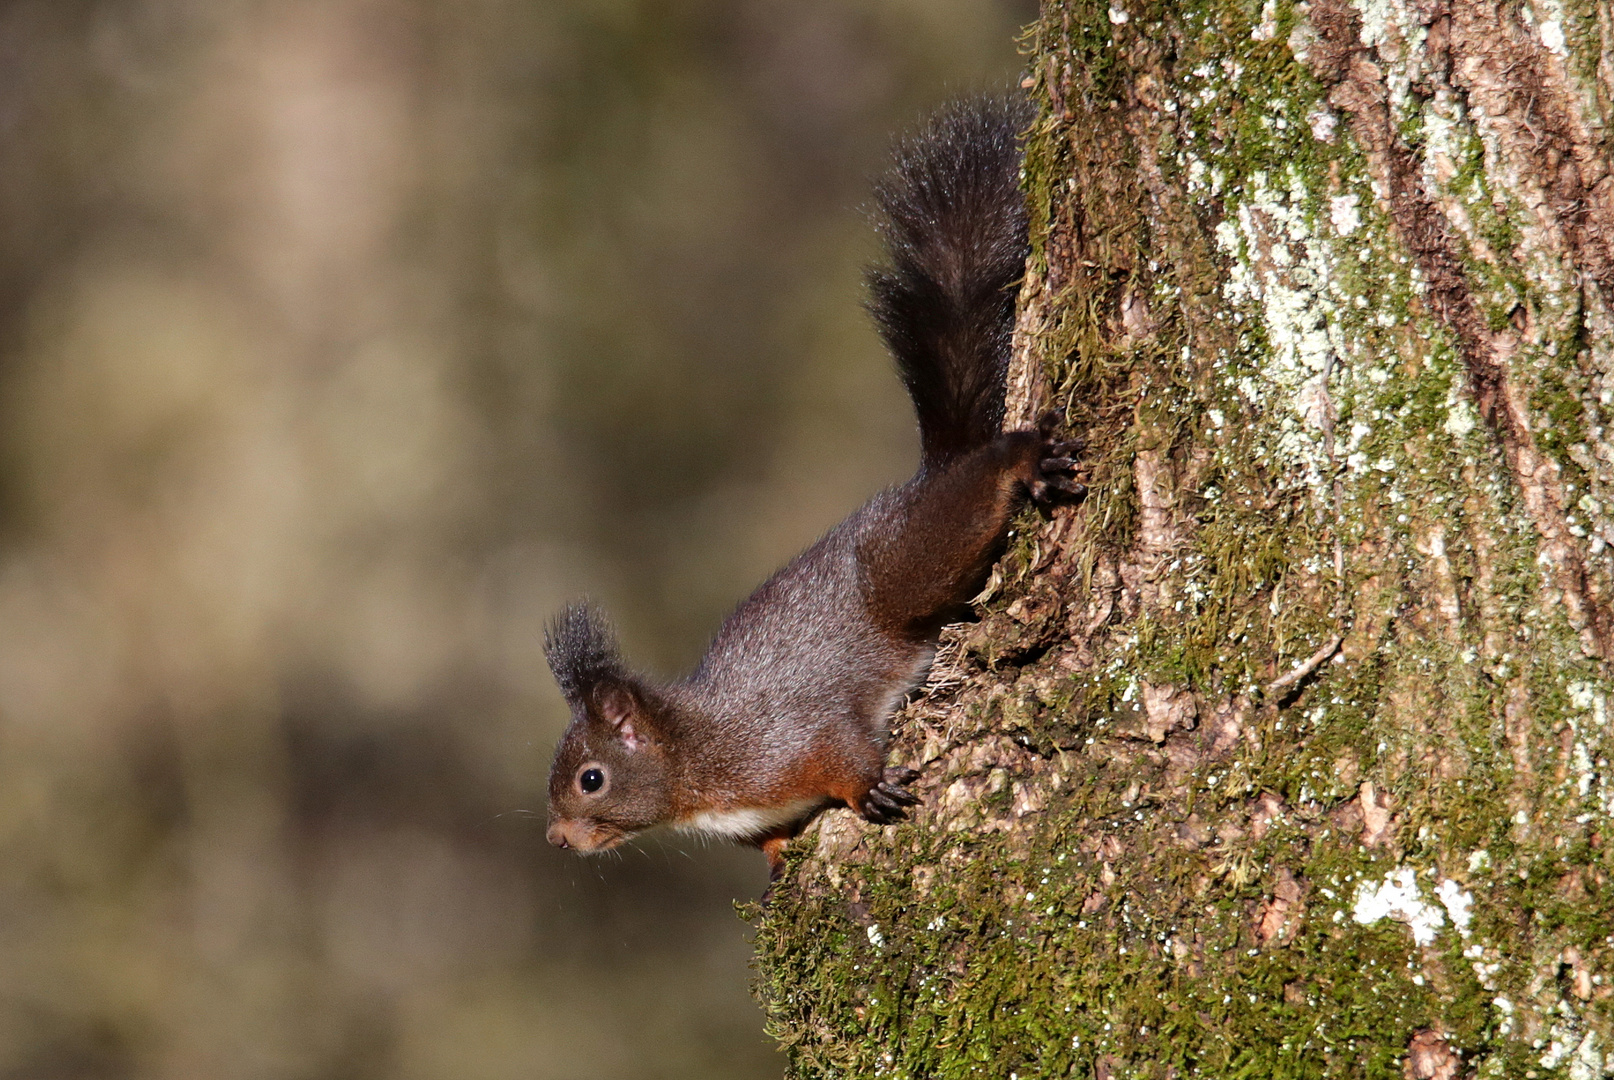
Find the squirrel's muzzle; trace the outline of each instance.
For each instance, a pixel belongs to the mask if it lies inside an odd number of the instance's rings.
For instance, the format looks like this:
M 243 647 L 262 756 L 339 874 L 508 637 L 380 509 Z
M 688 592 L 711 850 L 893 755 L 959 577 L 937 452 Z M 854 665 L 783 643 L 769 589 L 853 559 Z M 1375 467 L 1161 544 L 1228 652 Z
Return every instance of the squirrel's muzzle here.
M 587 852 L 606 850 L 621 842 L 626 836 L 623 832 L 599 822 L 582 819 L 564 819 L 552 822 L 546 834 L 549 843 L 558 848 Z

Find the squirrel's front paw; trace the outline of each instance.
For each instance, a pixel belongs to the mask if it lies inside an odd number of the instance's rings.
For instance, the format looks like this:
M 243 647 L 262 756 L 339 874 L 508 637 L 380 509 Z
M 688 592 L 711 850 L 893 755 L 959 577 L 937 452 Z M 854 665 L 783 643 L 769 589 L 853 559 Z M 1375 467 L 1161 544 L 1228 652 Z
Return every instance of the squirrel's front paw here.
M 920 775 L 916 770 L 899 767 L 885 769 L 883 777 L 864 794 L 855 809 L 864 819 L 876 824 L 888 824 L 907 818 L 906 808 L 917 804 L 920 800 L 918 796 L 907 790 L 906 786 Z

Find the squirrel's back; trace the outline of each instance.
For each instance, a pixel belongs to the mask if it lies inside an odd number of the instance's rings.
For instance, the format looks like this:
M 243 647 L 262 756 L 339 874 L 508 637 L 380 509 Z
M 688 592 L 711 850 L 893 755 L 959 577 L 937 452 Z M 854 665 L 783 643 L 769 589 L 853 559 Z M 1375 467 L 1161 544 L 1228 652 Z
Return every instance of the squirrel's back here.
M 1014 321 L 1017 282 L 1022 278 L 1028 248 L 1025 203 L 1019 184 L 1023 134 L 1033 116 L 1028 102 L 1008 96 L 963 100 L 940 113 L 899 145 L 893 170 L 876 188 L 879 227 L 890 261 L 869 271 L 870 309 L 915 406 L 921 434 L 923 469 L 933 469 L 995 438 L 1002 428 L 1005 378 Z
M 1022 130 L 1031 122 L 1028 103 L 1006 97 L 984 97 L 955 102 L 897 145 L 893 167 L 875 188 L 879 228 L 889 260 L 868 272 L 869 306 L 915 405 L 923 446 L 918 477 L 876 497 L 768 580 L 728 618 L 688 684 L 729 712 L 788 729 L 804 714 L 876 711 L 883 707 L 882 685 L 911 678 L 916 658 L 930 651 L 908 640 L 894 641 L 869 615 L 871 572 L 864 549 L 867 535 L 898 534 L 919 480 L 1002 435 L 1005 372 L 1014 322 L 1015 284 L 1022 278 L 1027 249 L 1024 198 L 1019 186 Z M 863 655 L 862 663 L 849 662 L 847 653 Z

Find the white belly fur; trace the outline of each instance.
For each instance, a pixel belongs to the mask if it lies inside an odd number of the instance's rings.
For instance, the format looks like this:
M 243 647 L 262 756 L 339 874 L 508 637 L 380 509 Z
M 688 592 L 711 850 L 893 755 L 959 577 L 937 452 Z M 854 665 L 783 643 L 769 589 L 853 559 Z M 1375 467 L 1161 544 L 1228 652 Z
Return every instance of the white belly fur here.
M 777 807 L 757 808 L 740 808 L 731 810 L 702 812 L 678 824 L 680 829 L 737 839 L 746 839 L 798 820 L 820 804 L 821 800 L 812 799 L 799 801 Z

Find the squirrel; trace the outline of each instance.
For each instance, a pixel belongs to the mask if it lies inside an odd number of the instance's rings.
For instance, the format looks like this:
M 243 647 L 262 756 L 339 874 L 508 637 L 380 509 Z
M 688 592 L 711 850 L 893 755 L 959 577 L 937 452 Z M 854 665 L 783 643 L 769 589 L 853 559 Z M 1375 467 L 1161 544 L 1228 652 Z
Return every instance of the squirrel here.
M 1079 445 L 1056 436 L 1063 417 L 1049 413 L 1034 430 L 1003 431 L 1005 383 L 1017 294 L 1028 252 L 1026 208 L 1019 184 L 1022 132 L 1032 120 L 1028 102 L 982 97 L 946 108 L 896 148 L 894 169 L 876 186 L 877 224 L 890 261 L 868 271 L 869 309 L 913 401 L 921 436 L 921 462 L 912 480 L 879 493 L 766 581 L 725 620 L 696 670 L 678 682 L 657 682 L 629 671 L 607 624 L 589 603 L 573 604 L 554 620 L 545 638 L 546 657 L 573 716 L 557 748 L 549 781 L 549 843 L 583 852 L 602 851 L 660 823 L 727 837 L 762 848 L 775 881 L 784 867 L 783 847 L 822 809 L 840 804 L 879 825 L 902 819 L 919 798 L 907 788 L 919 773 L 886 765 L 889 717 L 928 671 L 943 626 L 966 616 L 1006 544 L 1010 520 L 1026 497 L 1040 506 L 1081 497 L 1086 489 L 1072 477 Z

